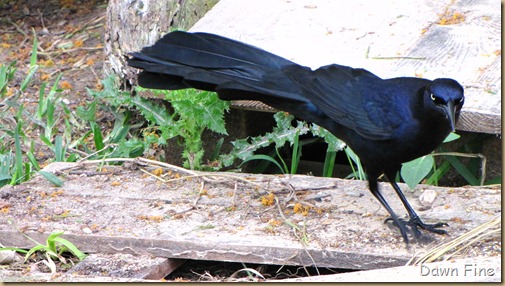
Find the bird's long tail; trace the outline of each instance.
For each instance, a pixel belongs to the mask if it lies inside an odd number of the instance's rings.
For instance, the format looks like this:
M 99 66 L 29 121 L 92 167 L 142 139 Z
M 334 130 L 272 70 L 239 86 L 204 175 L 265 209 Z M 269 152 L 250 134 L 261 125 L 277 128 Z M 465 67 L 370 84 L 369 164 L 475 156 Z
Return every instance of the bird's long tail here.
M 152 46 L 143 48 L 140 52 L 129 53 L 128 65 L 143 70 L 139 75 L 139 85 L 148 88 L 175 90 L 173 89 L 194 88 L 217 92 L 221 98 L 226 100 L 245 99 L 256 99 L 272 105 L 281 100 L 290 100 L 296 102 L 304 102 L 308 101 L 301 94 L 300 87 L 292 82 L 282 70 L 288 67 L 291 69 L 299 67 L 302 72 L 305 68 L 285 59 L 253 46 L 212 34 L 202 33 L 190 33 L 178 31 L 167 34 Z

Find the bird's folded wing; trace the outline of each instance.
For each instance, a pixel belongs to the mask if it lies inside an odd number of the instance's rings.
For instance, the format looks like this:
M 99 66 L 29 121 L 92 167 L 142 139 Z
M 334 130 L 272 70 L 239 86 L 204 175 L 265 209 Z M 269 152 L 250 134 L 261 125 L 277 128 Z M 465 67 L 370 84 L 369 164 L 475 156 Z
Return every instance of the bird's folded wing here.
M 363 69 L 355 69 L 350 67 L 333 64 L 321 67 L 314 71 L 307 68 L 294 70 L 290 68 L 285 71 L 293 81 L 302 86 L 311 102 L 316 106 L 327 116 L 333 120 L 345 126 L 354 130 L 364 137 L 374 140 L 386 140 L 391 139 L 398 124 L 394 124 L 402 118 L 386 118 L 381 115 L 387 116 L 388 112 L 384 113 L 380 108 L 384 109 L 384 105 L 393 107 L 395 105 L 388 102 L 387 94 L 382 94 L 381 91 L 383 80 L 372 73 Z M 396 113 L 394 110 L 388 113 Z

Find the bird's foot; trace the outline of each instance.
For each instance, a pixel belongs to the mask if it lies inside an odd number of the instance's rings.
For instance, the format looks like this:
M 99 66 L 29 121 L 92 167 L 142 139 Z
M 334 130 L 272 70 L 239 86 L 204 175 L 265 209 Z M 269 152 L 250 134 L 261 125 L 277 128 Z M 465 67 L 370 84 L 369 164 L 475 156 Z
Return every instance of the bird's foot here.
M 421 221 L 421 219 L 417 216 L 413 216 L 408 221 L 401 219 L 399 219 L 400 226 L 397 225 L 391 217 L 386 219 L 385 223 L 389 221 L 393 221 L 393 225 L 399 227 L 405 239 L 404 230 L 408 227 L 416 239 L 420 237 L 421 233 L 419 229 L 420 228 L 429 232 L 440 234 L 447 234 L 447 231 L 439 228 L 446 226 L 450 226 L 446 223 L 439 222 L 434 224 L 427 224 Z

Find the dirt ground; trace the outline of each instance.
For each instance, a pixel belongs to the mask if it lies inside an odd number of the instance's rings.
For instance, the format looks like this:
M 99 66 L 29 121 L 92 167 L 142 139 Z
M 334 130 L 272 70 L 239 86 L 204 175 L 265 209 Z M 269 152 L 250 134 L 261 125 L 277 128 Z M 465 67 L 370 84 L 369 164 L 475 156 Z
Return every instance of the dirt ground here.
M 38 55 L 38 61 L 39 69 L 28 88 L 21 96 L 19 100 L 29 112 L 34 112 L 37 105 L 41 83 L 46 82 L 46 95 L 59 75 L 62 74 L 58 87 L 63 90 L 62 97 L 67 106 L 74 110 L 91 98 L 86 89 L 101 89 L 102 69 L 104 58 L 103 47 L 105 16 L 107 1 L 101 0 L 92 1 L 66 0 L 32 1 L 0 1 L 0 64 L 10 64 L 13 60 L 17 69 L 13 83 L 8 91 L 7 96 L 13 95 L 18 89 L 28 73 L 31 53 L 35 35 L 39 44 Z M 36 144 L 36 149 L 41 148 L 38 153 L 39 162 L 43 162 L 50 157 L 43 144 Z M 97 120 L 105 125 L 111 115 L 99 114 Z M 12 124 L 12 120 L 3 120 L 1 124 Z M 38 137 L 38 133 L 33 132 L 34 139 Z
M 93 1 L 52 0 L 48 1 L 0 1 L 0 29 L 1 33 L 0 46 L 0 63 L 8 63 L 16 59 L 18 71 L 17 81 L 23 79 L 27 70 L 35 32 L 40 47 L 38 63 L 40 67 L 39 78 L 35 80 L 35 86 L 43 80 L 53 82 L 59 73 L 64 72 L 59 86 L 67 91 L 65 96 L 71 104 L 77 104 L 87 96 L 86 88 L 97 88 L 102 78 L 101 71 L 104 58 L 102 50 L 105 18 L 105 12 L 107 1 L 99 0 Z M 34 98 L 25 98 L 26 102 L 31 102 L 39 95 L 33 94 Z M 33 95 L 27 92 L 27 96 Z

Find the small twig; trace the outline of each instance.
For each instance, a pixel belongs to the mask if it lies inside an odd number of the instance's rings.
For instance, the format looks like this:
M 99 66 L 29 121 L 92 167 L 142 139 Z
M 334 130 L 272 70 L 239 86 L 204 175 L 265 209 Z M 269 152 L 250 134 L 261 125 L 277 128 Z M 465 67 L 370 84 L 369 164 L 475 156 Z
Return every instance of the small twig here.
M 95 152 L 90 154 L 83 158 L 78 161 L 78 163 L 80 163 L 85 160 L 105 150 L 109 148 L 110 147 L 115 147 L 119 144 L 109 144 L 107 145 L 103 148 Z
M 292 199 L 294 198 L 297 202 L 298 200 L 298 198 L 296 196 L 296 191 L 292 185 L 284 182 L 284 184 L 289 192 L 289 194 L 285 201 L 288 202 Z
M 202 194 L 204 190 L 204 186 L 205 182 L 203 180 L 201 183 L 201 187 L 199 192 L 195 200 L 192 205 L 192 208 L 195 209 L 196 209 L 196 206 L 198 202 L 202 196 Z
M 26 37 L 24 38 L 28 37 L 26 33 L 14 22 L 9 18 L 6 20 L 15 27 L 17 31 L 23 35 L 24 36 Z
M 282 181 L 282 184 L 286 186 L 291 190 L 294 192 L 305 191 L 316 191 L 329 189 L 333 189 L 337 187 L 337 183 L 335 181 L 333 184 L 325 186 L 310 187 L 306 187 L 298 189 L 294 188 L 295 187 L 288 182 Z
M 89 65 L 89 67 L 94 76 L 95 76 L 95 80 L 98 82 L 102 81 L 101 80 L 99 76 L 97 74 L 95 70 L 92 65 Z
M 85 28 L 84 30 L 90 30 L 98 28 L 104 25 L 105 24 L 100 23 L 92 26 L 90 26 Z
M 101 21 L 106 16 L 102 16 L 96 19 L 91 20 L 85 23 L 81 26 L 75 29 L 65 36 L 66 39 L 73 37 L 75 34 L 85 29 L 88 25 Z
M 314 259 L 307 249 L 306 248 L 306 243 L 303 238 L 301 238 L 296 234 L 296 230 L 302 233 L 306 238 L 306 234 L 304 230 L 303 232 L 298 226 L 294 224 L 285 217 L 280 205 L 279 201 L 277 197 L 274 197 L 275 202 L 278 209 L 279 214 L 287 225 L 291 227 L 294 231 L 295 236 L 300 239 L 300 241 L 304 250 L 307 254 L 308 256 L 311 260 L 313 265 L 315 266 L 317 265 Z M 319 275 L 320 275 L 319 271 L 316 266 L 316 270 L 318 274 Z
M 365 32 L 365 34 L 361 36 L 357 37 L 356 36 L 356 40 L 360 40 L 359 39 L 363 38 L 368 35 L 368 32 Z
M 99 227 L 99 230 L 103 229 L 110 224 L 115 217 L 114 216 L 110 216 L 112 217 L 103 225 Z
M 55 55 L 63 53 L 70 53 L 79 51 L 83 50 L 90 51 L 97 50 L 101 50 L 104 48 L 102 47 L 80 47 L 78 48 L 68 49 L 64 50 L 60 50 L 52 52 L 39 52 L 38 55 L 44 56 L 48 56 Z
M 310 197 L 304 199 L 306 200 L 313 200 L 318 201 L 316 200 L 321 200 L 322 198 L 331 197 L 331 194 L 327 193 L 328 194 L 323 194 L 317 195 L 313 197 Z
M 68 148 L 67 151 L 71 151 L 72 152 L 77 153 L 83 156 L 88 156 L 88 153 L 85 152 L 74 148 Z
M 0 34 L 11 33 L 16 33 L 16 31 L 12 30 L 0 30 Z
M 234 187 L 232 198 L 233 206 L 236 206 L 237 203 L 236 202 L 237 195 L 238 183 L 236 183 L 235 182 Z
M 74 175 L 86 175 L 86 177 L 90 177 L 100 175 L 112 175 L 118 172 L 112 171 L 105 172 L 89 171 L 70 171 L 69 174 Z
M 201 175 L 196 175 L 196 172 L 191 171 L 177 166 L 166 163 L 161 162 L 140 157 L 136 157 L 138 158 L 110 158 L 95 160 L 80 161 L 78 164 L 94 164 L 98 163 L 117 162 L 130 162 L 136 164 L 145 166 L 149 164 L 154 165 L 161 166 L 166 168 L 175 170 L 179 172 L 186 173 L 188 173 L 195 176 L 203 176 Z M 161 178 L 158 178 L 163 181 L 165 181 Z M 149 174 L 151 173 L 147 172 L 145 172 Z
M 191 178 L 200 177 L 207 182 L 212 183 L 222 183 L 226 181 L 222 180 L 215 179 L 218 177 L 242 182 L 253 186 L 258 189 L 262 189 L 268 192 L 268 189 L 258 184 L 243 178 L 236 176 L 224 174 L 202 172 L 194 171 L 166 163 L 158 161 L 148 159 L 141 157 L 135 158 L 108 158 L 104 159 L 83 161 L 84 160 L 79 161 L 78 164 L 91 164 L 113 162 L 129 162 L 141 165 L 145 165 L 147 164 L 164 167 L 168 169 L 171 169 L 181 173 L 185 173 L 190 175 L 178 178 L 170 179 L 166 180 L 158 176 L 156 176 L 147 171 L 142 171 L 156 178 L 159 180 L 165 182 L 171 182 L 179 180 L 183 180 Z
M 418 57 L 400 56 L 395 56 L 391 57 L 371 57 L 371 59 L 386 60 L 404 59 L 415 60 L 426 60 L 426 57 Z
M 43 28 L 44 29 L 48 31 L 48 30 L 45 25 L 44 23 L 43 14 L 38 8 L 37 11 L 37 12 L 40 18 L 41 24 L 41 25 Z
M 419 265 L 428 262 L 432 262 L 441 257 L 449 251 L 454 249 L 460 245 L 466 243 L 462 248 L 460 247 L 459 249 L 465 248 L 476 241 L 480 241 L 483 237 L 488 236 L 495 233 L 501 231 L 501 216 L 497 216 L 489 221 L 475 228 L 452 240 L 446 243 L 444 243 L 434 248 L 427 253 L 422 257 L 418 259 L 412 264 L 413 259 L 409 260 L 408 265 Z M 498 226 L 498 231 L 491 228 Z M 451 254 L 449 257 L 453 256 Z M 444 259 L 447 260 L 448 258 Z

